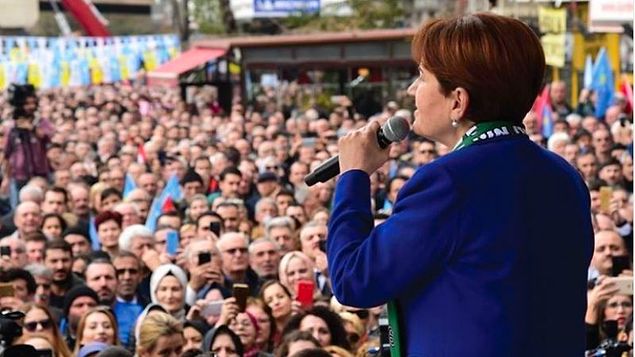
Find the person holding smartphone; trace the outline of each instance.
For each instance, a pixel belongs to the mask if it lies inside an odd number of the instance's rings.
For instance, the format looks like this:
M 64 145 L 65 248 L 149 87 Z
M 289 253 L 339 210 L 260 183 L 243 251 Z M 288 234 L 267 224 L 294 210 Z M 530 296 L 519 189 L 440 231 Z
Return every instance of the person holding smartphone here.
M 196 238 L 190 242 L 185 251 L 187 269 L 190 274 L 190 279 L 187 285 L 186 290 L 185 300 L 187 304 L 194 307 L 197 300 L 202 299 L 208 291 L 215 288 L 219 289 L 223 289 L 224 279 L 222 273 L 220 255 L 218 250 L 211 240 L 204 238 Z

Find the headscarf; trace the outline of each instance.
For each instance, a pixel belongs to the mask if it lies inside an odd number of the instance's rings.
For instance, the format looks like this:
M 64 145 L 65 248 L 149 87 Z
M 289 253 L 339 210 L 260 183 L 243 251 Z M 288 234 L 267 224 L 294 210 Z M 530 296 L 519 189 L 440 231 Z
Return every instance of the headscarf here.
M 184 293 L 188 283 L 187 277 L 185 273 L 181 268 L 176 265 L 172 264 L 165 264 L 160 266 L 152 273 L 150 281 L 150 291 L 151 299 L 153 303 L 159 303 L 156 295 L 156 291 L 161 280 L 166 276 L 171 275 L 175 277 L 179 281 L 182 286 Z

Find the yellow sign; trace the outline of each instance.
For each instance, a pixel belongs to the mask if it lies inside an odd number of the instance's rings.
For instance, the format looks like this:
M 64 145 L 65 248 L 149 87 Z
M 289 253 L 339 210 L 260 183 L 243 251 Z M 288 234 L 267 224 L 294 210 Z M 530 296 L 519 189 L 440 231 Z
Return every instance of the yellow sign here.
M 557 34 L 566 32 L 566 9 L 556 9 L 544 7 L 539 7 L 539 28 L 542 33 L 555 33 Z
M 563 33 L 561 34 L 550 34 L 544 35 L 541 39 L 542 44 L 545 55 L 546 64 L 557 67 L 564 67 L 565 61 L 565 34 Z
M 231 62 L 229 64 L 229 73 L 233 75 L 237 75 L 241 73 L 241 66 L 235 63 Z

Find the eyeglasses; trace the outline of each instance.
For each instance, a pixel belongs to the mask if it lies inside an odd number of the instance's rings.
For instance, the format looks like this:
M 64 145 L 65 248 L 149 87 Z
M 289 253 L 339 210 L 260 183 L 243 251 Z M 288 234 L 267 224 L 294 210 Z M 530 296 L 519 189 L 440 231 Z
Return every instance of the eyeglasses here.
M 622 302 L 613 302 L 609 304 L 607 304 L 607 307 L 612 309 L 616 309 L 620 307 L 625 308 L 623 309 L 632 308 L 632 303 L 628 301 L 624 301 Z
M 243 254 L 247 253 L 248 249 L 244 247 L 240 247 L 242 248 L 233 248 L 225 250 L 224 252 L 230 254 L 230 255 L 234 255 L 238 252 L 240 252 L 242 254 Z
M 271 171 L 280 169 L 278 168 L 280 167 L 276 165 L 274 166 L 268 166 L 264 167 L 267 169 L 265 170 Z
M 24 324 L 24 328 L 28 331 L 31 332 L 35 332 L 37 328 L 38 324 L 41 328 L 45 330 L 50 328 L 52 326 L 50 318 L 46 320 L 36 321 L 29 322 Z
M 434 154 L 437 152 L 434 150 L 420 150 L 419 153 L 424 154 Z

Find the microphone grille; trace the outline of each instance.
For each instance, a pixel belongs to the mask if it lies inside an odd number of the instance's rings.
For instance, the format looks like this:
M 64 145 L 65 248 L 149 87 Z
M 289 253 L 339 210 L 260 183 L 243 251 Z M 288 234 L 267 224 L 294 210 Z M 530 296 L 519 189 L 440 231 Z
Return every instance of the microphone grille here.
M 387 121 L 383 127 L 383 132 L 385 137 L 391 142 L 398 142 L 404 140 L 407 136 L 410 131 L 410 125 L 407 119 L 400 116 L 394 116 Z

